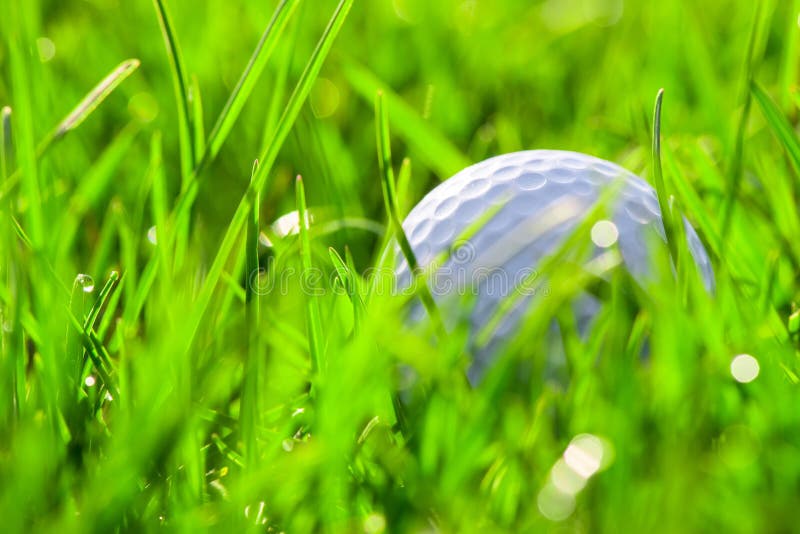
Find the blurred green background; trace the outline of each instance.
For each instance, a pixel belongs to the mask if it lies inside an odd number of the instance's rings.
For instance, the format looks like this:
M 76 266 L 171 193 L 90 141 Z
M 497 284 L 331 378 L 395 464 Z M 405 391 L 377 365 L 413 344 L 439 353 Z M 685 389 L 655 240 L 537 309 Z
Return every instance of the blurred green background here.
M 528 531 L 581 532 L 787 532 L 795 529 L 800 473 L 797 282 L 800 260 L 797 184 L 800 148 L 797 138 L 800 0 L 650 2 L 642 0 L 356 0 L 275 160 L 256 208 L 261 220 L 244 231 L 248 180 L 338 2 L 331 0 L 300 0 L 220 153 L 201 171 L 186 231 L 166 245 L 152 230 L 182 196 L 179 118 L 172 70 L 155 3 L 147 0 L 0 0 L 0 106 L 10 106 L 3 149 L 0 305 L 3 320 L 0 398 L 0 531 L 118 532 L 133 531 L 375 532 Z M 680 284 L 628 300 L 624 281 L 616 282 L 600 325 L 586 341 L 565 333 L 572 375 L 568 385 L 514 380 L 510 358 L 479 388 L 466 386 L 463 328 L 435 342 L 429 332 L 407 332 L 393 299 L 368 299 L 364 317 L 343 293 L 314 298 L 293 282 L 285 294 L 257 298 L 244 283 L 256 253 L 292 267 L 308 260 L 332 274 L 336 269 L 327 247 L 353 254 L 346 278 L 368 292 L 358 275 L 376 263 L 387 223 L 376 144 L 375 96 L 382 89 L 388 111 L 394 167 L 401 179 L 401 212 L 464 166 L 501 153 L 538 148 L 576 150 L 614 161 L 651 180 L 652 108 L 658 89 L 664 88 L 663 157 L 668 188 L 711 252 L 719 286 L 713 298 Z M 195 141 L 214 124 L 279 2 L 262 0 L 165 0 L 188 78 Z M 37 154 L 35 148 L 116 65 L 131 57 L 142 62 L 79 127 Z M 269 223 L 299 208 L 294 179 L 301 174 L 316 228 L 307 251 L 294 235 L 276 241 Z M 558 310 L 538 311 L 520 337 L 524 353 L 539 363 L 547 359 L 542 333 Z M 391 399 L 404 382 L 393 372 L 399 362 L 417 368 L 423 386 L 401 410 Z M 739 384 L 729 365 L 738 353 L 754 354 L 762 369 L 756 381 Z M 583 479 L 567 468 L 577 446 L 595 463 Z M 258 230 L 270 233 L 274 248 L 255 247 Z M 639 365 L 643 340 L 651 340 L 651 362 Z M 79 273 L 92 277 L 91 287 L 73 283 Z
M 397 0 L 362 3 L 354 9 L 280 159 L 277 191 L 266 204 L 272 214 L 289 210 L 281 195 L 295 174 L 306 174 L 313 202 L 323 204 L 342 199 L 348 207 L 375 217 L 381 209 L 374 141 L 371 95 L 354 88 L 342 66 L 353 61 L 372 72 L 381 85 L 397 92 L 412 110 L 453 145 L 466 161 L 478 161 L 494 154 L 529 148 L 557 148 L 581 151 L 622 162 L 631 157 L 636 172 L 645 164 L 630 153 L 649 146 L 650 112 L 657 89 L 666 90 L 664 129 L 672 140 L 687 136 L 700 139 L 717 162 L 730 153 L 742 100 L 744 59 L 757 7 L 743 1 L 661 3 L 630 1 L 474 2 Z M 70 157 L 54 158 L 64 188 L 72 188 L 89 162 L 98 157 L 109 138 L 133 121 L 142 131 L 115 180 L 125 188 L 141 179 L 148 149 L 147 132 L 163 131 L 173 186 L 177 190 L 177 147 L 175 106 L 166 54 L 150 2 L 85 2 L 43 2 L 25 7 L 35 42 L 28 42 L 29 52 L 45 58 L 37 69 L 35 128 L 41 136 L 98 81 L 124 58 L 139 57 L 143 66 L 81 130 L 58 150 Z M 275 2 L 173 2 L 169 4 L 188 72 L 198 80 L 209 123 L 223 105 L 271 15 Z M 251 166 L 263 143 L 264 124 L 282 60 L 292 63 L 283 91 L 297 78 L 334 2 L 320 2 L 303 7 L 279 47 L 259 85 L 203 187 L 198 213 L 211 232 L 225 224 L 248 179 Z M 761 37 L 764 59 L 758 63 L 758 76 L 788 108 L 796 74 L 796 20 L 790 2 L 775 2 L 768 31 Z M 415 165 L 414 198 L 457 169 L 406 147 L 413 144 L 404 136 L 397 139 L 399 156 L 409 155 Z M 0 83 L 0 101 L 10 101 L 8 76 Z

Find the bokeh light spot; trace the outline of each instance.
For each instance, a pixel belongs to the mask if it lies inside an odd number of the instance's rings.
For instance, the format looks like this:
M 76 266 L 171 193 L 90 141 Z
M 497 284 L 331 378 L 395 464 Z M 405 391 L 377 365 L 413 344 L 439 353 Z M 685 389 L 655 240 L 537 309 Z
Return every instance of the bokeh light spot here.
M 154 97 L 149 92 L 141 92 L 134 95 L 129 99 L 128 106 L 129 113 L 138 120 L 144 123 L 151 122 L 158 116 L 159 110 L 158 104 Z
M 318 78 L 310 97 L 310 102 L 312 110 L 315 116 L 320 119 L 329 117 L 333 115 L 339 107 L 340 99 L 340 92 L 337 86 L 330 80 L 326 78 Z
M 39 37 L 36 41 L 39 57 L 41 62 L 48 62 L 54 58 L 56 51 L 56 47 L 53 41 L 46 37 Z
M 571 494 L 561 492 L 558 488 L 549 482 L 538 494 L 537 503 L 539 510 L 543 516 L 552 521 L 562 521 L 568 518 L 574 511 L 576 504 L 575 497 Z
M 751 382 L 757 378 L 760 371 L 760 367 L 758 361 L 752 356 L 748 354 L 739 354 L 732 359 L 730 366 L 730 371 L 735 380 L 741 383 L 747 383 Z
M 606 248 L 610 247 L 617 242 L 619 236 L 619 232 L 616 226 L 613 222 L 606 220 L 601 220 L 594 224 L 591 230 L 591 237 L 593 242 L 598 246 L 602 248 Z

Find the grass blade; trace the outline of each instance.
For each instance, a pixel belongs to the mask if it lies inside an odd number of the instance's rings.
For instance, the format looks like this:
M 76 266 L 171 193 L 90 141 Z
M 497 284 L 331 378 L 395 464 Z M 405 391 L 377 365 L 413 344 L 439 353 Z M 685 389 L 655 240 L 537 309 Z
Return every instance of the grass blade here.
M 385 207 L 389 218 L 392 231 L 398 241 L 401 250 L 416 280 L 422 281 L 419 287 L 419 296 L 429 315 L 436 325 L 438 331 L 444 332 L 443 325 L 430 289 L 424 279 L 422 271 L 402 226 L 399 214 L 394 176 L 391 160 L 391 152 L 388 114 L 384 100 L 384 95 L 382 91 L 377 91 L 375 99 L 376 131 L 378 154 L 378 159 Z
M 228 136 L 244 105 L 249 98 L 256 83 L 260 77 L 282 34 L 293 13 L 299 4 L 300 0 L 282 0 L 276 9 L 247 64 L 233 91 L 229 97 L 210 134 L 207 145 L 208 149 L 204 154 L 197 168 L 202 168 L 208 160 L 212 160 L 218 153 Z
M 70 313 L 78 322 L 78 328 L 73 328 L 73 325 L 67 325 L 67 331 L 65 357 L 63 372 L 66 380 L 65 385 L 73 391 L 77 389 L 80 376 L 80 370 L 82 365 L 84 329 L 85 318 L 84 314 L 86 305 L 87 293 L 93 290 L 94 282 L 86 274 L 78 274 L 74 280 L 70 295 L 69 306 Z
M 678 248 L 676 240 L 676 227 L 675 218 L 671 208 L 668 194 L 663 176 L 663 171 L 661 157 L 661 114 L 664 91 L 662 87 L 658 92 L 656 97 L 654 113 L 652 148 L 652 153 L 654 173 L 654 178 L 659 205 L 662 214 L 667 242 L 673 260 L 677 263 L 678 253 Z
M 800 72 L 800 65 L 798 62 L 798 50 L 800 43 L 800 36 L 795 30 L 797 23 L 796 17 L 787 17 L 785 21 L 786 27 L 785 35 L 787 36 L 787 42 L 784 47 L 783 58 L 781 69 L 781 80 L 780 87 L 782 88 L 781 103 L 784 108 L 788 108 L 791 105 L 793 88 Z M 800 0 L 793 0 L 792 3 L 791 13 L 796 13 L 800 12 Z
M 364 304 L 361 299 L 355 272 L 352 266 L 352 257 L 348 249 L 346 250 L 347 264 L 333 247 L 329 247 L 329 255 L 336 271 L 338 278 L 345 289 L 351 301 L 353 308 L 353 327 L 354 333 L 358 334 L 361 329 L 361 323 L 364 312 Z
M 164 0 L 153 0 L 157 14 L 169 61 L 177 107 L 182 178 L 183 189 L 187 187 L 195 164 L 192 137 L 193 129 L 190 120 L 190 107 L 186 72 L 172 23 L 167 9 Z
M 44 244 L 45 228 L 42 189 L 35 145 L 34 105 L 29 66 L 18 39 L 12 38 L 7 41 L 12 95 L 14 93 L 14 115 L 9 117 L 13 120 L 12 128 L 14 139 L 15 159 L 20 169 L 14 176 L 21 178 L 21 189 L 30 207 L 25 214 L 25 221 L 33 248 L 40 249 Z M 8 181 L 7 187 L 13 187 L 15 181 L 13 175 Z
M 51 142 L 59 139 L 82 124 L 117 87 L 139 68 L 141 62 L 137 59 L 129 59 L 124 61 L 95 86 L 79 104 L 62 120 L 49 137 L 45 138 L 39 146 L 38 151 L 40 155 L 48 148 Z
M 8 177 L 8 170 L 10 167 L 11 152 L 12 148 L 11 141 L 11 108 L 7 106 L 0 109 L 0 180 L 5 185 L 6 178 Z
M 120 278 L 118 271 L 112 271 L 110 274 L 108 279 L 98 295 L 96 300 L 89 312 L 84 323 L 84 330 L 89 331 L 93 329 L 100 312 L 108 299 L 114 291 Z
M 191 114 L 190 121 L 194 128 L 193 134 L 194 146 L 194 154 L 203 154 L 206 146 L 205 136 L 204 115 L 203 105 L 201 92 L 198 80 L 196 76 L 192 76 L 192 80 L 190 88 L 189 98 L 191 105 Z
M 189 342 L 193 340 L 202 319 L 221 276 L 224 266 L 246 221 L 252 203 L 256 197 L 268 184 L 269 174 L 280 150 L 306 100 L 338 33 L 341 29 L 352 6 L 354 0 L 341 0 L 321 37 L 298 82 L 277 125 L 272 139 L 263 151 L 259 166 L 245 194 L 238 205 L 196 300 L 195 314 L 189 324 Z M 175 210 L 178 216 L 188 209 L 197 189 L 196 183 L 180 197 Z
M 140 66 L 140 62 L 137 58 L 124 61 L 91 90 L 82 101 L 43 139 L 39 143 L 36 149 L 36 156 L 40 157 L 47 152 L 54 142 L 62 138 L 68 133 L 78 127 L 108 98 L 110 94 Z M 8 195 L 20 177 L 21 170 L 17 169 L 2 186 L 2 196 Z M 4 129 L 9 137 L 5 140 L 10 143 L 10 126 L 11 108 L 3 108 L 3 117 Z M 5 170 L 1 176 L 7 176 Z M 6 169 L 11 168 L 8 164 Z
M 261 144 L 266 145 L 272 137 L 277 123 L 281 115 L 288 88 L 287 80 L 292 69 L 294 58 L 293 50 L 297 48 L 303 17 L 302 11 L 293 23 L 279 53 L 276 57 L 276 71 L 271 86 L 271 97 L 261 136 Z
M 259 406 L 258 397 L 258 390 L 260 378 L 260 361 L 261 357 L 259 329 L 260 325 L 260 304 L 258 292 L 260 271 L 259 256 L 260 206 L 258 194 L 253 204 L 250 220 L 247 226 L 245 242 L 245 288 L 246 328 L 248 332 L 248 353 L 244 368 L 244 380 L 241 405 L 241 417 L 240 424 L 246 466 L 254 466 L 259 456 L 257 434 L 257 430 L 260 426 L 260 415 L 262 411 Z M 256 159 L 251 174 L 251 181 L 259 165 Z
M 87 212 L 98 205 L 99 201 L 108 193 L 109 188 L 114 186 L 114 179 L 120 166 L 124 163 L 140 130 L 138 124 L 130 123 L 119 133 L 82 177 L 76 185 L 75 191 L 70 198 L 59 244 L 59 254 L 66 254 L 74 242 L 75 235 Z
M 765 28 L 769 27 L 762 20 L 763 2 L 756 3 L 756 8 L 745 57 L 743 79 L 742 110 L 736 130 L 735 141 L 729 169 L 728 189 L 722 210 L 723 214 L 722 218 L 721 235 L 723 245 L 727 244 L 727 236 L 730 230 L 734 209 L 739 193 L 743 176 L 743 158 L 745 130 L 748 123 L 752 100 L 750 86 L 752 85 L 754 64 L 756 59 L 756 50 L 763 51 L 763 46 L 759 46 L 760 34 L 760 29 L 763 23 Z
M 756 81 L 752 81 L 751 86 L 751 91 L 773 133 L 785 150 L 796 173 L 800 176 L 800 142 L 792 126 L 786 117 L 782 114 L 777 105 L 761 86 Z
M 318 301 L 314 293 L 315 288 L 306 286 L 311 290 L 311 294 L 306 294 L 307 304 L 307 317 L 308 333 L 312 364 L 312 373 L 316 376 L 324 373 L 321 314 Z M 302 276 L 307 279 L 307 283 L 311 283 L 310 275 L 314 269 L 312 259 L 311 248 L 308 228 L 309 224 L 309 219 L 306 202 L 305 191 L 303 184 L 302 177 L 298 176 L 296 182 L 296 191 L 300 242 L 301 246 L 301 261 L 303 272 Z
M 423 162 L 443 179 L 451 176 L 471 164 L 471 160 L 455 147 L 449 140 L 426 121 L 407 103 L 398 95 L 388 90 L 385 84 L 367 69 L 354 61 L 346 61 L 343 66 L 344 75 L 357 93 L 368 102 L 373 100 L 378 89 L 384 93 L 388 105 L 392 107 L 393 118 L 392 127 L 403 140 L 418 153 Z

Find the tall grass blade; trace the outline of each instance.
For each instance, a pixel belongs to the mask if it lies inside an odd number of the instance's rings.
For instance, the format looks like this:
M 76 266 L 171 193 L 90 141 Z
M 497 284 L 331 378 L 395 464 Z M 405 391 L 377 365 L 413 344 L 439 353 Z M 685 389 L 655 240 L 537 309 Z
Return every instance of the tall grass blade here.
M 671 254 L 674 261 L 678 262 L 678 246 L 676 240 L 677 235 L 675 215 L 670 204 L 670 199 L 663 176 L 663 172 L 661 156 L 661 115 L 664 91 L 663 88 L 658 91 L 655 102 L 653 127 L 652 152 L 652 157 L 654 173 L 654 178 L 658 200 L 663 219 L 667 242 Z
M 309 217 L 306 202 L 305 190 L 302 178 L 298 176 L 296 182 L 296 193 L 301 254 L 302 275 L 309 283 L 303 285 L 311 290 L 311 294 L 306 294 L 307 308 L 307 325 L 312 364 L 312 371 L 316 378 L 320 375 L 324 375 L 325 367 L 323 356 L 323 351 L 321 314 L 318 299 L 314 293 L 316 288 L 310 287 L 310 283 L 313 279 L 312 274 L 314 268 L 312 259 L 311 246 L 309 234 Z
M 260 296 L 258 292 L 260 285 L 259 238 L 260 230 L 260 197 L 256 194 L 246 232 L 245 243 L 245 288 L 246 328 L 248 332 L 248 352 L 244 367 L 241 418 L 240 424 L 243 444 L 245 465 L 252 468 L 259 457 L 257 435 L 257 430 L 260 426 L 260 413 L 258 390 L 260 379 L 260 360 L 262 356 L 260 338 Z M 251 181 L 259 165 L 256 159 L 251 174 Z
M 391 230 L 398 242 L 403 255 L 408 263 L 415 280 L 421 282 L 418 289 L 420 298 L 428 313 L 440 332 L 445 332 L 434 300 L 410 243 L 402 227 L 398 206 L 395 182 L 391 159 L 391 153 L 388 112 L 385 104 L 383 91 L 377 91 L 375 99 L 376 133 L 379 166 L 384 203 L 390 223 Z
M 763 2 L 757 2 L 754 18 L 751 28 L 743 67 L 742 110 L 737 127 L 732 155 L 728 173 L 728 189 L 722 211 L 722 218 L 721 235 L 723 246 L 728 242 L 727 238 L 732 221 L 734 209 L 738 198 L 743 176 L 743 157 L 745 132 L 749 118 L 752 100 L 750 88 L 752 84 L 754 67 L 756 60 L 757 50 L 762 50 L 758 43 L 761 37 L 762 15 L 765 11 Z
M 262 192 L 268 184 L 270 173 L 278 154 L 307 98 L 338 33 L 341 29 L 352 6 L 354 0 L 341 0 L 333 14 L 302 74 L 276 127 L 273 137 L 258 159 L 260 163 L 247 191 L 238 205 L 196 300 L 195 312 L 189 323 L 189 340 L 193 339 L 219 280 L 226 262 L 245 223 L 257 193 Z M 180 197 L 174 211 L 179 215 L 188 209 L 190 200 L 196 192 L 196 186 Z
M 796 173 L 800 176 L 800 141 L 793 127 L 779 109 L 777 105 L 761 86 L 758 82 L 752 80 L 751 87 L 751 91 L 769 126 L 775 136 L 785 150 Z
M 15 159 L 20 170 L 15 175 L 21 177 L 21 192 L 24 196 L 29 207 L 24 216 L 32 247 L 37 250 L 44 246 L 45 226 L 41 178 L 38 166 L 36 150 L 34 142 L 36 131 L 34 120 L 34 106 L 29 65 L 18 38 L 11 37 L 8 41 L 8 53 L 11 79 L 11 89 L 14 96 L 14 115 L 10 115 L 14 139 Z M 11 177 L 4 186 L 13 187 L 15 179 Z
M 163 37 L 169 62 L 177 108 L 181 165 L 182 185 L 184 189 L 188 186 L 195 162 L 194 145 L 192 138 L 194 130 L 191 123 L 191 118 L 188 85 L 188 80 L 178 42 L 170 16 L 164 0 L 153 0 Z
M 190 88 L 189 99 L 191 106 L 191 114 L 190 121 L 193 126 L 194 153 L 199 155 L 204 153 L 206 145 L 205 132 L 205 117 L 202 96 L 200 86 L 196 76 L 192 76 Z
M 271 85 L 271 96 L 261 135 L 261 145 L 266 146 L 272 137 L 277 123 L 280 118 L 288 89 L 287 81 L 293 65 L 294 59 L 293 51 L 297 49 L 304 12 L 300 12 L 293 22 L 288 34 L 276 59 L 278 63 L 276 72 Z
M 73 245 L 75 236 L 79 227 L 84 221 L 84 217 L 89 210 L 97 207 L 101 199 L 108 195 L 109 189 L 115 184 L 114 179 L 119 169 L 124 163 L 140 130 L 139 124 L 130 123 L 118 134 L 81 178 L 76 187 L 69 201 L 59 244 L 59 254 L 66 254 Z
M 215 158 L 228 136 L 253 90 L 276 46 L 285 28 L 293 13 L 299 4 L 301 0 L 281 0 L 259 41 L 234 89 L 219 116 L 208 138 L 207 149 L 197 167 L 202 168 L 208 160 Z

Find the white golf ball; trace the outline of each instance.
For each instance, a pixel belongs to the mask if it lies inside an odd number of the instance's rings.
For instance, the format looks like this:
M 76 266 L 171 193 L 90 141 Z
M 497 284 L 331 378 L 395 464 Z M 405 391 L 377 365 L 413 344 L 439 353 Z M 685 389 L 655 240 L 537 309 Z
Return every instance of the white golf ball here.
M 445 310 L 467 292 L 474 296 L 473 308 L 469 311 L 470 332 L 477 333 L 495 316 L 499 304 L 531 276 L 542 259 L 552 253 L 571 234 L 608 187 L 617 184 L 618 188 L 608 205 L 608 216 L 594 225 L 590 231 L 595 256 L 612 247 L 618 247 L 624 265 L 636 281 L 644 282 L 652 272 L 652 242 L 665 243 L 665 233 L 656 192 L 647 182 L 614 163 L 580 153 L 550 150 L 532 150 L 496 156 L 464 169 L 429 192 L 409 213 L 402 225 L 421 269 L 430 268 L 434 260 L 445 258 L 428 282 L 435 301 Z M 474 359 L 467 373 L 472 383 L 479 381 L 504 341 L 512 337 L 523 318 L 533 296 L 527 296 L 501 319 L 487 344 L 473 348 Z M 707 290 L 714 290 L 714 276 L 708 255 L 691 225 L 684 219 L 685 232 L 689 248 Z M 586 294 L 574 306 L 579 328 L 585 329 L 598 310 L 599 302 Z M 408 289 L 413 281 L 407 262 L 399 254 L 395 280 L 398 290 Z M 411 321 L 419 320 L 425 312 L 418 304 L 411 312 Z M 462 242 L 461 238 L 476 227 L 477 231 Z

